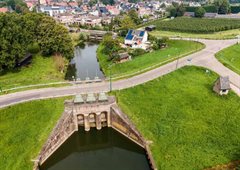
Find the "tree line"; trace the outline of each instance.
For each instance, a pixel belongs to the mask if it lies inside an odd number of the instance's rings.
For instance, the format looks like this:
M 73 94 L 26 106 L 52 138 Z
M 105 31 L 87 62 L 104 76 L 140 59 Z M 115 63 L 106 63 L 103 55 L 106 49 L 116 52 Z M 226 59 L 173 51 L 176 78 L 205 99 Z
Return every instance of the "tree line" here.
M 29 52 L 41 52 L 43 55 L 48 56 L 54 54 L 61 55 L 68 59 L 71 59 L 73 55 L 73 50 L 72 41 L 68 33 L 68 31 L 63 25 L 57 24 L 55 20 L 50 17 L 43 14 L 32 13 L 28 13 L 23 15 L 14 13 L 2 13 L 0 16 L 0 72 L 9 70 L 13 70 L 18 62 Z

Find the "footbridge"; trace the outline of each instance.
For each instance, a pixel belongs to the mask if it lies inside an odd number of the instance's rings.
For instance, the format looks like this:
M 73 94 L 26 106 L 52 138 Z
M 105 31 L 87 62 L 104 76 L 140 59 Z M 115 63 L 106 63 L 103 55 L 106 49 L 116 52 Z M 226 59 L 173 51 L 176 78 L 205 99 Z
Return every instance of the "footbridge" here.
M 114 129 L 143 148 L 144 148 L 148 157 L 151 166 L 153 170 L 156 170 L 156 166 L 152 157 L 148 144 L 133 124 L 129 119 L 120 109 L 117 105 L 116 101 L 114 96 L 108 96 L 104 93 L 93 94 L 92 92 L 88 94 L 82 94 L 78 95 L 72 100 L 66 100 L 64 104 L 65 104 L 65 109 L 62 115 L 49 137 L 47 141 L 40 152 L 34 167 L 34 170 L 39 170 L 42 164 L 63 144 L 73 133 L 77 131 L 82 127 L 86 131 L 90 131 L 91 128 L 95 128 L 100 131 L 102 127 L 110 127 Z

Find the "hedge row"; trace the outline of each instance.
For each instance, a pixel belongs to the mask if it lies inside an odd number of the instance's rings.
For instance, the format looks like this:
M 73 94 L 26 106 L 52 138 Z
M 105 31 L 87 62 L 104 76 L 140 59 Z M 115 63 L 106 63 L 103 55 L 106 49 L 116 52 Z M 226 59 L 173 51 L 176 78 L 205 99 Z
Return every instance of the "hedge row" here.
M 215 6 L 211 5 L 206 5 L 208 6 L 203 6 L 203 7 L 207 13 L 217 13 L 217 8 Z M 235 14 L 240 12 L 240 6 L 231 6 L 231 13 Z M 195 12 L 195 11 L 197 7 L 186 7 L 186 11 L 189 12 Z

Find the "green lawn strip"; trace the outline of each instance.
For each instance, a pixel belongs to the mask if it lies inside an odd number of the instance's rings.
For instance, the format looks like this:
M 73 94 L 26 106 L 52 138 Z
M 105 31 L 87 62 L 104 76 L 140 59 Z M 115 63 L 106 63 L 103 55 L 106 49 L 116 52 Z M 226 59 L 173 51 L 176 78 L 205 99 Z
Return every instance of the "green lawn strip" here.
M 133 75 L 141 73 L 141 72 L 156 68 L 156 67 L 176 59 L 179 57 L 183 57 L 201 49 L 205 46 L 204 45 L 200 43 L 196 42 L 180 40 L 171 40 L 169 41 L 169 45 L 167 48 L 156 51 L 149 53 L 144 54 L 144 55 L 133 58 L 132 61 L 124 62 L 126 63 L 114 64 L 112 65 L 111 70 L 112 77 L 127 76 L 128 78 L 129 74 Z M 99 60 L 100 65 L 103 71 L 106 76 L 109 76 L 110 72 L 109 71 L 109 66 L 113 63 L 107 59 L 107 55 L 102 54 L 101 51 L 103 47 L 100 45 L 97 51 L 97 53 Z
M 216 58 L 221 62 L 227 67 L 234 71 L 235 72 L 239 74 L 240 74 L 240 45 L 238 44 L 236 44 L 232 46 L 222 50 L 216 54 Z
M 41 148 L 46 141 L 49 135 L 63 111 L 64 107 L 64 100 L 67 98 L 60 98 L 56 99 L 53 99 L 34 101 L 16 105 L 6 108 L 0 110 L 0 161 L 0 169 L 5 170 L 9 169 L 14 170 L 27 169 L 31 170 L 33 167 L 33 162 L 30 161 L 36 158 Z
M 43 57 L 39 55 L 38 55 L 34 57 L 33 58 L 32 64 L 26 67 L 20 68 L 22 69 L 16 72 L 10 72 L 1 76 L 0 77 L 0 86 L 3 90 L 20 86 L 31 85 L 36 84 L 49 83 L 53 82 L 64 81 L 64 74 L 59 72 L 56 68 L 54 64 L 54 61 L 52 57 Z
M 152 35 L 157 37 L 161 37 L 165 36 L 170 37 L 175 37 L 190 38 L 194 38 L 211 39 L 217 39 L 215 40 L 222 39 L 231 39 L 236 38 L 237 35 L 240 35 L 240 29 L 235 29 L 231 30 L 223 31 L 218 32 L 205 34 L 195 33 L 188 33 L 172 31 L 167 31 L 159 30 L 151 32 L 149 33 Z
M 240 117 L 240 98 L 231 92 L 228 96 L 219 96 L 212 91 L 213 83 L 218 78 L 216 74 L 211 72 L 207 74 L 204 69 L 196 67 L 185 67 L 174 72 L 142 85 L 136 87 L 114 92 L 116 94 L 119 104 L 123 110 L 131 119 L 147 140 L 153 141 L 151 148 L 155 160 L 159 169 L 170 170 L 196 170 L 214 166 L 218 164 L 222 164 L 239 159 L 240 137 L 239 133 L 240 129 L 239 123 Z

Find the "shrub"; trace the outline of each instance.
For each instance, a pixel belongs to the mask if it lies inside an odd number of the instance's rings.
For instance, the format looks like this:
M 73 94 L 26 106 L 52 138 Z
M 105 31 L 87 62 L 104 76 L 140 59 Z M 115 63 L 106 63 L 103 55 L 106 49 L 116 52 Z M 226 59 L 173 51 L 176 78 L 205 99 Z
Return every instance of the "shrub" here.
M 195 17 L 201 18 L 204 17 L 204 16 L 206 12 L 204 8 L 203 7 L 200 7 L 196 8 L 196 9 L 194 13 Z
M 28 51 L 29 52 L 33 54 L 35 54 L 39 52 L 40 52 L 40 45 L 39 47 L 38 43 L 32 43 L 34 44 L 30 44 L 27 49 Z
M 132 57 L 136 57 L 142 55 L 146 53 L 146 51 L 140 48 L 137 48 L 135 49 L 131 52 L 130 53 Z

